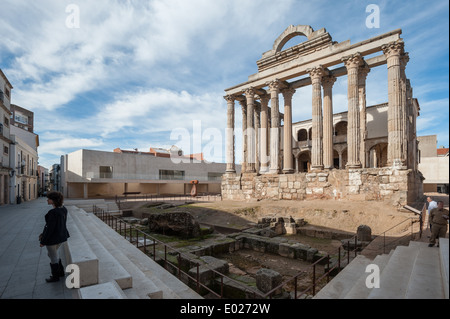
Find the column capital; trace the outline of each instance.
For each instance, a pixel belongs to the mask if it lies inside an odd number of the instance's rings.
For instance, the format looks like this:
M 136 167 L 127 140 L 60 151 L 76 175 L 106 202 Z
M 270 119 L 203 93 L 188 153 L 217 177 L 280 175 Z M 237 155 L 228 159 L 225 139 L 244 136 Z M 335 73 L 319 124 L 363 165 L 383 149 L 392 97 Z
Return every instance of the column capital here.
M 404 43 L 402 40 L 399 40 L 383 45 L 381 48 L 386 56 L 388 58 L 394 56 L 400 56 L 404 51 Z
M 361 55 L 358 51 L 358 53 L 353 54 L 342 58 L 341 61 L 345 63 L 344 64 L 347 69 L 348 70 L 352 68 L 358 68 L 361 64 L 362 66 L 363 60 Z
M 404 70 L 406 67 L 406 66 L 410 59 L 409 57 L 409 53 L 408 52 L 404 52 L 400 57 L 401 66 Z
M 235 101 L 236 99 L 234 95 L 227 95 L 223 97 L 225 98 L 224 99 L 228 102 L 230 102 L 230 103 Z
M 280 90 L 282 86 L 282 82 L 278 79 L 274 79 L 276 80 L 273 80 L 267 83 L 267 84 L 269 87 L 271 91 L 278 90 Z
M 325 71 L 322 65 L 318 65 L 320 66 L 312 68 L 306 70 L 310 75 L 312 82 L 321 81 L 322 77 L 325 75 Z
M 296 90 L 292 88 L 289 87 L 289 88 L 282 89 L 281 92 L 282 93 L 285 100 L 292 99 L 293 94 L 295 94 Z
M 330 75 L 322 78 L 322 85 L 325 89 L 327 87 L 331 87 L 333 86 L 337 79 L 335 76 L 331 75 Z
M 244 91 L 247 98 L 249 97 L 253 97 L 254 99 L 254 96 L 256 93 L 255 89 L 252 87 L 248 87 L 250 88 L 246 88 Z
M 270 100 L 270 96 L 269 94 L 266 94 L 262 95 L 258 95 L 258 96 L 260 100 L 262 105 L 268 105 L 268 104 Z
M 361 84 L 365 83 L 367 76 L 370 72 L 371 70 L 369 66 L 365 63 L 359 68 L 359 78 L 358 78 L 360 83 L 358 84 L 363 85 Z

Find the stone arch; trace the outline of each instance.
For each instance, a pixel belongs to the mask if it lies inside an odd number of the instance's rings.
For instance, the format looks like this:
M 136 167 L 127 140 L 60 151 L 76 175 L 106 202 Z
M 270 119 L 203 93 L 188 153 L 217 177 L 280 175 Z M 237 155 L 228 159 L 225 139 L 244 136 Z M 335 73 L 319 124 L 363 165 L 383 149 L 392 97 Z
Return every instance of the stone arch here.
M 303 25 L 299 25 L 295 26 L 291 25 L 275 40 L 273 47 L 273 51 L 276 53 L 281 52 L 285 44 L 291 39 L 297 36 L 304 36 L 308 38 L 309 39 L 311 35 L 314 31 L 311 26 Z
M 378 168 L 387 167 L 388 165 L 387 157 L 388 143 L 377 143 L 377 144 L 370 148 L 369 151 L 369 167 L 376 168 Z

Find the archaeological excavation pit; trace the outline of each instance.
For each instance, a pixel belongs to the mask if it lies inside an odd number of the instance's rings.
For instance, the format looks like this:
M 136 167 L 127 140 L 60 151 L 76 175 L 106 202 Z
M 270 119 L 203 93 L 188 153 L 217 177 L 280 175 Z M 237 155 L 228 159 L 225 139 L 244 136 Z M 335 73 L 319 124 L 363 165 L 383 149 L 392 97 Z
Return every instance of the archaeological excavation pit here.
M 390 206 L 376 205 L 369 205 L 365 202 L 314 201 L 299 202 L 294 205 L 283 205 L 283 202 L 266 202 L 240 203 L 223 201 L 214 203 L 187 203 L 183 202 L 159 203 L 122 203 L 122 210 L 126 216 L 121 218 L 129 222 L 135 222 L 134 226 L 157 240 L 156 244 L 147 238 L 146 254 L 157 261 L 164 267 L 207 298 L 216 298 L 221 292 L 225 298 L 260 298 L 274 292 L 273 298 L 291 298 L 311 286 L 314 271 L 317 279 L 330 267 L 336 266 L 340 262 L 342 269 L 346 264 L 350 253 L 342 246 L 339 259 L 338 252 L 340 246 L 355 235 L 359 225 L 368 224 L 375 235 L 410 216 L 408 213 L 397 211 Z M 124 235 L 133 241 L 139 240 L 143 244 L 142 234 L 133 233 Z M 323 277 L 316 289 L 315 293 L 333 277 Z M 148 223 L 153 218 L 161 228 L 157 229 Z M 268 287 L 273 288 L 283 283 L 282 288 L 272 292 Z M 358 241 L 357 247 L 360 252 L 363 247 Z M 204 286 L 197 287 L 197 278 Z M 171 215 L 176 218 L 162 219 Z M 311 296 L 310 291 L 302 297 Z M 319 261 L 313 270 L 312 264 Z M 194 230 L 186 232 L 184 228 Z M 351 246 L 351 250 L 355 247 L 352 242 Z M 368 244 L 370 240 L 362 244 Z

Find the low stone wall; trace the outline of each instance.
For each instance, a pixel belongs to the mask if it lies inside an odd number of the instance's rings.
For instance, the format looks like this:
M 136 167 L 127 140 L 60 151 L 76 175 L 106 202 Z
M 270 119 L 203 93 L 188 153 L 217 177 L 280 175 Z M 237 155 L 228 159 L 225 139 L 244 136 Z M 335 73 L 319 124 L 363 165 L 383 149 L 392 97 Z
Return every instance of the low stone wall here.
M 222 178 L 222 199 L 227 200 L 233 200 L 270 199 L 301 200 L 317 198 L 331 199 L 335 198 L 361 200 L 379 200 L 388 201 L 395 205 L 405 205 L 415 201 L 423 195 L 422 183 L 423 179 L 421 172 L 405 169 L 389 168 L 356 169 L 323 171 L 305 173 L 285 174 L 271 174 L 259 175 L 254 173 L 234 174 L 224 174 Z

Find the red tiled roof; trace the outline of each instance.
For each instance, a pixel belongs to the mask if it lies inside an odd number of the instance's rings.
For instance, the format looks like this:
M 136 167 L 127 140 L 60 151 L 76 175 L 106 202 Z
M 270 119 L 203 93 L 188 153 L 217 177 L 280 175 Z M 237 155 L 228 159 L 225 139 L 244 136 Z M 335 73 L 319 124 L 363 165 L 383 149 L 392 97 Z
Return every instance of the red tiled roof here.
M 438 148 L 437 150 L 437 154 L 438 156 L 442 156 L 446 155 L 449 151 L 449 148 Z

